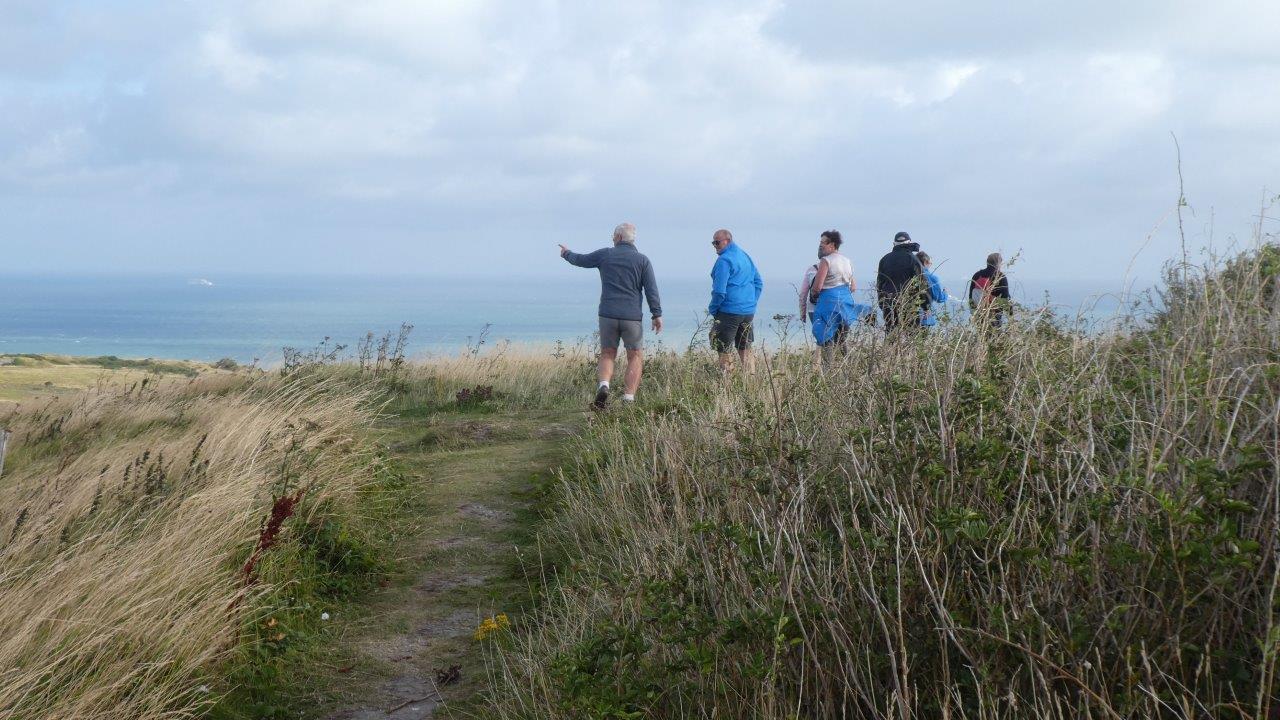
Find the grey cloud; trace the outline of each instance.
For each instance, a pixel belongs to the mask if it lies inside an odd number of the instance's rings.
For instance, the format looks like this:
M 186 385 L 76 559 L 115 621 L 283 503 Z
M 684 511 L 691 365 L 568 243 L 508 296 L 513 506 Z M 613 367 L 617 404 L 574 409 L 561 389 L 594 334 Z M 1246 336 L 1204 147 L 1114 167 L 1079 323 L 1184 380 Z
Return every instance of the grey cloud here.
M 238 267 L 248 255 L 263 269 L 295 267 L 385 270 L 416 263 L 443 271 L 467 264 L 467 236 L 509 237 L 513 267 L 538 273 L 547 242 L 606 231 L 621 218 L 634 219 L 672 267 L 702 267 L 705 231 L 728 223 L 755 240 L 761 261 L 786 267 L 807 256 L 814 231 L 837 225 L 855 240 L 855 260 L 866 267 L 897 228 L 936 239 L 945 259 L 1025 246 L 1027 273 L 1118 273 L 1174 199 L 1171 130 L 1181 139 L 1191 194 L 1220 207 L 1219 215 L 1246 223 L 1258 191 L 1280 166 L 1275 99 L 1256 90 L 1280 80 L 1280 58 L 1255 21 L 1276 11 L 1229 3 L 1213 11 L 1188 4 L 914 4 L 647 3 L 631 4 L 328 2 L 283 0 L 209 5 L 129 3 L 110 15 L 85 2 L 55 10 L 27 2 L 0 9 L 0 37 L 32 52 L 0 51 L 0 189 L 0 233 L 10 237 L 53 236 L 82 253 L 18 255 L 28 267 L 111 263 L 90 239 L 108 218 L 118 226 L 108 230 L 158 268 L 188 265 Z M 1147 251 L 1154 264 L 1174 240 L 1162 232 Z M 73 209 L 84 207 L 100 221 L 76 225 Z M 363 255 L 348 247 L 358 235 Z
M 1280 7 L 1243 0 L 1226 0 L 1209 4 L 1191 0 L 1111 2 L 1107 0 L 1078 0 L 1074 2 L 948 2 L 944 0 L 919 0 L 909 3 L 816 1 L 787 3 L 784 10 L 771 15 L 765 32 L 815 58 L 855 58 L 872 62 L 904 62 L 922 58 L 1005 58 L 1051 51 L 1082 54 L 1132 51 L 1136 48 L 1153 48 L 1175 54 L 1242 59 L 1280 58 L 1280 48 L 1266 38 L 1280 21 Z

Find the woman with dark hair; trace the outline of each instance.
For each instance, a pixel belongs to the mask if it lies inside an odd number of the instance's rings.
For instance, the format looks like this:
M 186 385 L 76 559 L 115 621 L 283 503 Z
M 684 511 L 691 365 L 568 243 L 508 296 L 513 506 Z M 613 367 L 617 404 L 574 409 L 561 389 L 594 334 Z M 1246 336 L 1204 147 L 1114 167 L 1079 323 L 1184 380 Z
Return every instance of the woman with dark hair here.
M 852 262 L 838 251 L 843 242 L 839 231 L 829 230 L 821 233 L 819 245 L 819 261 L 816 273 L 808 289 L 808 296 L 814 306 L 812 330 L 817 344 L 824 348 L 843 344 L 849 329 L 859 318 L 853 297 L 855 282 Z

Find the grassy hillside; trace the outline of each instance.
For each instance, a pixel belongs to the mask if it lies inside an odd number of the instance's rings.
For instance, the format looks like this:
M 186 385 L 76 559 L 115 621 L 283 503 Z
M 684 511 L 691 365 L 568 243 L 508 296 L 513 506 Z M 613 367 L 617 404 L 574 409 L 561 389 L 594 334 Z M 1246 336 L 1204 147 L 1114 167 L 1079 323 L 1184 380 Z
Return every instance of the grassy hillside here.
M 223 373 L 184 377 L 147 376 L 133 383 L 102 382 L 82 393 L 32 402 L 0 413 L 0 424 L 14 432 L 0 487 L 0 716 L 30 718 L 173 718 L 204 713 L 229 691 L 239 692 L 239 715 L 268 716 L 270 708 L 255 707 L 252 689 L 307 628 L 321 623 L 322 605 L 349 588 L 375 561 L 363 552 L 374 529 L 364 528 L 362 495 L 380 489 L 377 463 L 361 435 L 372 415 L 365 386 L 332 374 L 299 373 L 291 377 Z
M 273 718 L 315 716 L 336 702 L 351 704 L 367 695 L 358 680 L 377 681 L 378 672 L 345 672 L 361 657 L 349 647 L 342 667 L 332 658 L 347 637 L 397 632 L 378 623 L 377 614 L 452 618 L 475 612 L 474 602 L 501 592 L 503 609 L 518 605 L 511 588 L 522 585 L 505 546 L 491 559 L 488 537 L 524 537 L 529 521 L 483 528 L 474 550 L 452 544 L 445 555 L 432 548 L 474 519 L 456 507 L 508 517 L 504 499 L 484 492 L 525 492 L 529 468 L 539 469 L 560 443 L 559 410 L 513 419 L 504 411 L 544 406 L 548 398 L 533 395 L 541 363 L 505 354 L 434 362 L 390 373 L 315 357 L 282 373 L 220 371 L 197 363 L 22 355 L 0 358 L 0 393 L 14 401 L 0 406 L 0 425 L 13 432 L 0 485 L 0 718 Z M 445 632 L 428 640 L 467 671 L 449 699 L 465 699 L 482 683 L 470 624 L 459 639 Z M 445 588 L 454 572 L 465 572 L 466 587 L 436 599 L 433 607 L 396 609 L 394 592 L 421 572 Z M 567 407 L 591 374 L 584 361 L 560 359 L 550 371 L 565 376 L 560 397 Z M 485 401 L 458 403 L 459 384 L 497 372 L 506 378 Z M 386 586 L 383 609 L 361 603 Z
M 482 688 L 486 698 L 467 707 L 494 718 L 682 717 L 1271 718 L 1280 706 L 1280 449 L 1280 250 L 1269 246 L 1220 266 L 1170 275 L 1158 315 L 1108 335 L 1085 334 L 1044 315 L 1023 315 L 1008 331 L 988 335 L 964 325 L 917 337 L 858 336 L 847 354 L 821 370 L 799 344 L 762 357 L 755 375 L 722 378 L 705 350 L 651 356 L 637 405 L 578 420 L 592 390 L 592 361 L 581 353 L 494 352 L 414 365 L 374 381 L 353 367 L 301 367 L 289 375 L 226 372 L 95 383 L 86 391 L 0 411 L 15 436 L 0 492 L 0 717 L 283 717 L 318 712 L 330 691 L 359 700 L 350 665 L 310 671 L 329 635 L 322 613 L 376 586 L 393 554 L 423 548 L 412 592 L 392 585 L 369 607 L 409 624 L 378 631 L 426 643 L 413 672 L 428 673 L 448 657 L 472 658 L 477 643 L 490 660 L 486 683 L 468 666 L 453 699 Z M 532 521 L 509 496 L 556 457 L 566 464 L 541 495 L 537 551 L 519 552 L 526 587 L 512 581 L 478 528 L 499 507 L 506 522 L 482 526 L 496 538 L 525 537 Z M 458 618 L 510 609 L 509 621 L 475 633 Z M 405 614 L 387 605 L 396 595 L 441 603 Z M 415 588 L 450 588 L 462 573 L 470 589 L 446 599 Z M 366 710 L 382 714 L 397 695 L 374 689 Z M 471 551 L 439 553 L 458 534 L 477 537 Z M 443 611 L 450 628 L 422 641 Z M 431 690 L 431 678 L 414 677 L 402 687 Z M 399 504 L 426 515 L 406 524 Z
M 135 383 L 150 375 L 180 375 L 188 378 L 210 370 L 209 366 L 199 363 L 175 361 L 131 360 L 108 356 L 89 358 L 77 358 L 53 355 L 12 354 L 0 356 L 0 409 L 4 409 L 5 404 L 82 390 L 103 383 Z
M 839 363 L 817 372 L 803 348 L 770 355 L 752 377 L 717 378 L 706 355 L 662 356 L 650 363 L 639 406 L 598 417 L 570 448 L 575 461 L 554 489 L 542 534 L 543 607 L 493 642 L 495 679 L 489 711 L 493 717 L 931 717 L 1018 718 L 1275 717 L 1280 647 L 1280 497 L 1279 250 L 1270 247 L 1222 266 L 1171 275 L 1158 317 L 1109 336 L 1087 335 L 1041 317 L 988 338 L 968 326 L 910 339 L 866 335 Z M 523 371 L 518 393 L 549 398 L 571 391 L 575 369 L 550 363 Z

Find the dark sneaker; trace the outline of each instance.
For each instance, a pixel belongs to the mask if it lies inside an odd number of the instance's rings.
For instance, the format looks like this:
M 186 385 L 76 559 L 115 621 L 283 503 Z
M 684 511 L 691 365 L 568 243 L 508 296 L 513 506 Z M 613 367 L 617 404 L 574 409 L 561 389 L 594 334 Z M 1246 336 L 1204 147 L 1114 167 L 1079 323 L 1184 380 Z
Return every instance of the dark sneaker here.
M 609 388 L 606 386 L 600 386 L 597 391 L 592 406 L 598 410 L 604 410 L 608 401 Z

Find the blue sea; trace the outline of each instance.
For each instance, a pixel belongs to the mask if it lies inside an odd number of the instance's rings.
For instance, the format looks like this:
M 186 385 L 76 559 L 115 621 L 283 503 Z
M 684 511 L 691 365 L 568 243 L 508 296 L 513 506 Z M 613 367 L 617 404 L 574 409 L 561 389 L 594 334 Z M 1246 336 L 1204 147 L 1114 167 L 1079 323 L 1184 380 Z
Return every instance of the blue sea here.
M 376 277 L 235 275 L 196 279 L 180 276 L 0 276 L 0 354 L 31 353 L 206 360 L 225 358 L 269 364 L 280 359 L 282 347 L 312 348 L 324 338 L 353 347 L 367 332 L 393 332 L 403 323 L 413 324 L 408 353 L 414 356 L 449 354 L 479 345 L 490 347 L 506 341 L 525 344 L 587 344 L 594 330 L 599 285 L 594 273 L 578 273 L 552 278 L 514 278 L 502 281 L 431 277 Z M 1029 283 L 1015 279 L 1012 286 L 1017 300 L 1032 305 L 1052 304 L 1060 311 L 1100 319 L 1112 316 L 1119 305 L 1120 283 Z M 683 348 L 696 338 L 709 293 L 707 279 L 664 279 L 660 284 L 667 326 L 661 336 L 664 346 Z M 757 330 L 766 342 L 779 331 L 771 317 L 797 313 L 795 286 L 777 282 L 767 285 L 757 317 L 771 325 Z M 963 296 L 965 281 L 944 279 L 952 296 Z M 871 300 L 860 290 L 861 302 Z

